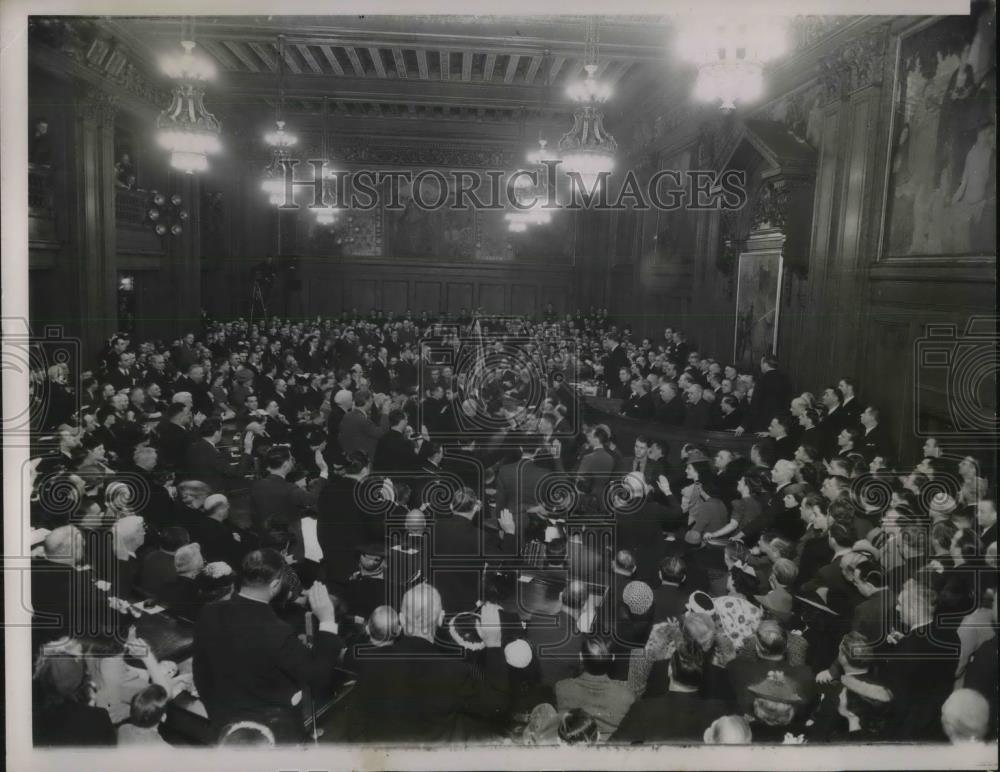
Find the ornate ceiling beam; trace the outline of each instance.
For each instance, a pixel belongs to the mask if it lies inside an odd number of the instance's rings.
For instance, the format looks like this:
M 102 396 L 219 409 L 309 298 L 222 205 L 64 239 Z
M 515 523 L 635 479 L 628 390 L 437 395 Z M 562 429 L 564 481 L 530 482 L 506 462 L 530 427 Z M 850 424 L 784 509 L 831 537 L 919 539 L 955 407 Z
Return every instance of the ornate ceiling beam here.
M 323 70 L 314 56 L 308 47 L 304 45 L 298 44 L 296 47 L 309 69 L 315 74 L 322 74 Z
M 330 46 L 320 45 L 319 49 L 335 74 L 338 76 L 344 76 L 345 72 L 339 61 L 334 54 Z
M 427 50 L 416 50 L 419 78 L 422 80 L 428 80 L 429 76 L 427 56 Z
M 369 47 L 368 52 L 370 55 L 377 74 L 379 78 L 386 78 L 387 74 L 381 54 L 381 50 L 377 47 Z
M 508 84 L 499 82 L 450 80 L 412 80 L 343 77 L 334 80 L 302 74 L 285 76 L 285 91 L 288 98 L 316 99 L 335 91 L 338 100 L 349 102 L 368 102 L 479 106 L 515 109 L 525 105 L 536 105 L 545 93 L 542 85 Z M 225 73 L 213 95 L 213 103 L 239 103 L 250 97 L 265 96 L 273 93 L 274 85 L 269 79 L 251 73 Z M 553 109 L 571 110 L 573 104 L 561 89 L 552 89 L 550 97 Z

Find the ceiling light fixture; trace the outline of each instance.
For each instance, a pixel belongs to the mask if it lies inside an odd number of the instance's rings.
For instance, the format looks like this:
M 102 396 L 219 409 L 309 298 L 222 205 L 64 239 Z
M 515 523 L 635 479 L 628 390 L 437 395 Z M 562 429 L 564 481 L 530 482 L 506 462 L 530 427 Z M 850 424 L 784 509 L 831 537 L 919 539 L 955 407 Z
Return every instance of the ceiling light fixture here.
M 282 205 L 285 199 L 285 164 L 290 158 L 292 149 L 298 142 L 297 136 L 286 130 L 283 118 L 284 106 L 284 35 L 278 35 L 278 99 L 276 110 L 275 130 L 265 134 L 264 141 L 271 149 L 271 159 L 265 170 L 265 177 L 260 186 L 268 195 L 270 203 L 274 205 Z
M 160 63 L 163 72 L 175 82 L 173 89 L 171 104 L 161 112 L 156 121 L 158 144 L 170 152 L 170 165 L 188 174 L 204 171 L 208 168 L 207 155 L 221 151 L 219 139 L 222 124 L 204 107 L 203 100 L 205 91 L 204 83 L 214 78 L 215 70 L 211 62 L 193 52 L 197 44 L 190 38 L 180 41 L 183 52 L 163 57 Z
M 574 112 L 574 125 L 559 141 L 558 146 L 566 173 L 577 172 L 588 188 L 592 188 L 602 173 L 611 171 L 614 167 L 617 144 L 616 140 L 603 126 L 603 112 L 600 106 L 611 96 L 611 87 L 596 80 L 599 41 L 596 21 L 589 17 L 588 24 L 585 62 L 586 78 L 570 85 L 566 93 L 580 105 Z
M 763 94 L 763 68 L 766 63 L 784 54 L 787 49 L 787 19 L 782 17 L 769 17 L 719 18 L 715 16 L 694 15 L 680 19 L 677 27 L 678 54 L 681 58 L 697 65 L 699 73 L 693 93 L 699 100 L 720 103 L 721 109 L 728 111 L 735 109 L 737 103 L 753 102 Z

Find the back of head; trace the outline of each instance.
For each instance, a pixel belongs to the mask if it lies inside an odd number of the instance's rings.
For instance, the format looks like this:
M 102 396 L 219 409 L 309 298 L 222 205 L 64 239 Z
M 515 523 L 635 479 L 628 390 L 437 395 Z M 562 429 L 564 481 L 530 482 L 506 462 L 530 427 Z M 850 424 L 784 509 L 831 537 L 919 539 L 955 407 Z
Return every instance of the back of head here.
M 599 737 L 599 727 L 593 716 L 582 708 L 573 708 L 563 717 L 558 730 L 559 739 L 565 744 L 595 744 Z
M 990 709 L 987 700 L 976 690 L 964 688 L 953 692 L 944 703 L 941 710 L 942 727 L 951 742 L 970 741 L 980 741 L 984 739 L 989 728 Z
M 662 581 L 680 584 L 686 579 L 686 562 L 681 556 L 672 555 L 663 559 L 660 564 L 659 570 L 659 574 Z
M 433 636 L 440 623 L 443 611 L 441 597 L 438 591 L 429 584 L 424 583 L 410 589 L 403 596 L 400 608 L 400 619 L 404 633 L 409 636 Z
M 751 728 L 745 717 L 738 715 L 727 715 L 716 719 L 706 731 L 704 738 L 705 744 L 735 744 L 739 745 L 750 744 L 752 740 Z
M 159 724 L 166 711 L 170 699 L 166 689 L 157 684 L 151 684 L 134 696 L 130 706 L 130 723 L 141 728 L 151 728 Z
M 189 532 L 185 528 L 178 526 L 168 526 L 161 531 L 160 538 L 161 548 L 167 552 L 173 552 L 191 542 Z
M 697 613 L 687 612 L 683 619 L 682 633 L 685 640 L 694 644 L 703 652 L 707 652 L 714 646 L 716 633 L 714 620 L 709 613 Z
M 284 570 L 285 562 L 280 553 L 272 549 L 262 549 L 249 552 L 244 559 L 241 567 L 242 585 L 249 587 L 266 587 L 276 580 L 280 579 Z
M 676 648 L 670 660 L 670 671 L 672 680 L 675 685 L 690 688 L 698 688 L 702 683 L 704 671 L 705 652 L 698 644 L 692 641 L 683 640 Z
M 789 587 L 794 584 L 798 576 L 798 567 L 792 560 L 782 557 L 775 561 L 772 568 L 772 575 L 777 583 L 784 587 Z
M 581 661 L 584 672 L 593 675 L 606 675 L 610 673 L 613 661 L 613 656 L 606 638 L 596 635 L 591 635 L 584 639 L 581 648 Z
M 50 559 L 57 559 L 66 560 L 71 558 L 76 559 L 82 559 L 84 555 L 78 554 L 82 549 L 82 534 L 76 526 L 66 525 L 54 529 L 46 536 L 43 545 L 46 557 Z
M 385 644 L 398 637 L 401 631 L 401 626 L 398 613 L 390 606 L 384 605 L 376 608 L 369 617 L 366 623 L 365 629 L 371 641 L 377 644 Z
M 786 650 L 787 642 L 787 637 L 780 624 L 773 620 L 762 620 L 759 625 L 756 634 L 756 645 L 760 654 L 767 657 L 776 657 L 783 656 Z
M 275 471 L 280 469 L 291 458 L 291 454 L 289 448 L 285 446 L 274 446 L 269 449 L 266 454 L 264 460 L 266 468 L 271 471 Z

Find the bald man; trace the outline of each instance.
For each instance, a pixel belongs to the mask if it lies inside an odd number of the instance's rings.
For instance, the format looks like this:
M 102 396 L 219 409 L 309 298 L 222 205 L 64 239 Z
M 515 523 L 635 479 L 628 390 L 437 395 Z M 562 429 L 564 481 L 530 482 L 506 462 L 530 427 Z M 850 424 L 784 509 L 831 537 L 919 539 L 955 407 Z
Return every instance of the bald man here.
M 455 742 L 497 739 L 496 730 L 502 727 L 507 704 L 507 675 L 499 635 L 486 636 L 482 676 L 477 678 L 458 645 L 442 642 L 451 640 L 447 630 L 439 630 L 446 615 L 438 591 L 427 583 L 409 589 L 401 600 L 399 618 L 403 633 L 390 648 L 391 655 L 367 670 L 344 704 L 345 739 L 349 742 L 395 741 L 421 743 Z M 365 662 L 365 650 L 354 649 L 358 661 Z M 370 650 L 369 658 L 378 657 L 378 648 Z M 392 620 L 386 611 L 386 621 Z
M 967 742 L 982 742 L 986 738 L 989 728 L 990 707 L 986 699 L 979 692 L 972 689 L 957 689 L 945 701 L 941 710 L 941 721 L 944 732 L 952 744 Z

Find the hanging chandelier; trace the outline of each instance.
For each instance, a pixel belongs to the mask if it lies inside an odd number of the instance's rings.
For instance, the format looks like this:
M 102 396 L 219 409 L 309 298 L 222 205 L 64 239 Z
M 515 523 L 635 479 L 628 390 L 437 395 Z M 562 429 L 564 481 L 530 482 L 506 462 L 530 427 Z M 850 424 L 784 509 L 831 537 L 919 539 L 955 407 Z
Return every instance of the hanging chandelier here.
M 678 54 L 685 60 L 698 66 L 698 75 L 694 91 L 696 98 L 703 101 L 719 102 L 722 110 L 734 110 L 737 103 L 753 102 L 763 94 L 763 68 L 766 63 L 782 55 L 787 49 L 787 19 L 779 17 L 761 17 L 757 16 L 735 19 L 695 15 L 681 20 L 678 26 Z
M 271 159 L 264 171 L 264 178 L 261 184 L 262 190 L 268 194 L 270 204 L 277 205 L 284 203 L 285 191 L 285 173 L 286 163 L 291 157 L 291 150 L 298 142 L 297 136 L 286 130 L 283 118 L 284 98 L 284 35 L 278 35 L 278 86 L 279 96 L 276 109 L 275 129 L 265 134 L 264 140 L 271 150 Z
M 321 124 L 322 136 L 322 154 L 323 162 L 321 175 L 323 180 L 333 180 L 336 176 L 336 170 L 327 166 L 327 126 L 328 114 L 327 97 L 323 96 Z M 325 226 L 333 225 L 337 221 L 340 210 L 338 206 L 326 206 L 325 201 L 321 201 L 322 206 L 312 209 L 318 225 Z
M 171 104 L 157 116 L 157 143 L 171 153 L 170 160 L 171 166 L 188 174 L 204 171 L 208 168 L 207 155 L 221 151 L 219 139 L 221 124 L 205 107 L 203 103 L 205 82 L 214 78 L 215 72 L 211 63 L 202 57 L 194 55 L 195 43 L 191 40 L 184 40 L 180 42 L 184 52 L 164 57 L 160 64 L 164 73 L 175 82 Z
M 603 112 L 600 106 L 611 96 L 611 88 L 596 79 L 598 38 L 596 23 L 593 19 L 588 19 L 587 48 L 585 70 L 587 74 L 585 80 L 571 84 L 567 92 L 571 99 L 579 104 L 574 113 L 574 124 L 570 131 L 563 135 L 558 144 L 565 172 L 577 172 L 588 188 L 592 188 L 602 173 L 611 171 L 614 167 L 617 143 L 612 135 L 603 126 Z

